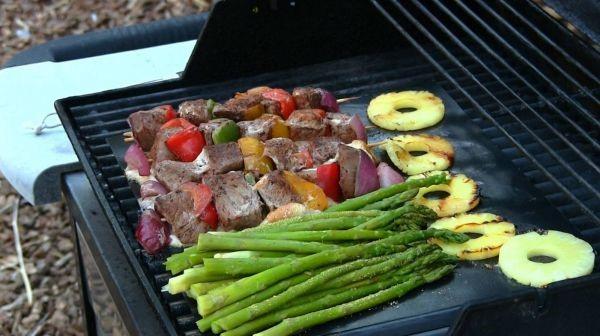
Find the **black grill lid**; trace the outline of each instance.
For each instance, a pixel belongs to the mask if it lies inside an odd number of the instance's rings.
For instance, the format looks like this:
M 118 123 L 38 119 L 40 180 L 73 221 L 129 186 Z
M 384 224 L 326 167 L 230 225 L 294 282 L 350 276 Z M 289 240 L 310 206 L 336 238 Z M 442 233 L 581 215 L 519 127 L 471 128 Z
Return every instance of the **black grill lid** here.
M 406 45 L 394 29 L 368 1 L 276 0 L 257 0 L 245 1 L 223 0 L 215 4 L 190 58 L 183 75 L 185 81 L 194 84 L 222 81 L 251 75 L 307 65 L 364 54 L 388 51 Z

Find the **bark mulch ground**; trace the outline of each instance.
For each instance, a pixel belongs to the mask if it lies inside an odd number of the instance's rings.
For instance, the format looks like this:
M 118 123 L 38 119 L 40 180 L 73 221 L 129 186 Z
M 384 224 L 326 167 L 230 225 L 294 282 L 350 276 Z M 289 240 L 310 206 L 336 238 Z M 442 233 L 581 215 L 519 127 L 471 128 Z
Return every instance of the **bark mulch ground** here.
M 59 203 L 35 207 L 23 201 L 0 173 L 0 335 L 82 335 L 83 331 L 75 266 L 74 250 L 67 210 L 64 203 Z M 18 52 L 32 46 L 58 37 L 102 29 L 197 13 L 208 9 L 210 0 L 169 0 L 165 1 L 149 0 L 116 0 L 102 1 L 80 0 L 34 1 L 0 0 L 0 65 Z M 19 267 L 11 221 L 14 203 L 19 201 L 18 223 L 26 270 L 30 280 L 33 293 L 33 304 L 29 306 Z

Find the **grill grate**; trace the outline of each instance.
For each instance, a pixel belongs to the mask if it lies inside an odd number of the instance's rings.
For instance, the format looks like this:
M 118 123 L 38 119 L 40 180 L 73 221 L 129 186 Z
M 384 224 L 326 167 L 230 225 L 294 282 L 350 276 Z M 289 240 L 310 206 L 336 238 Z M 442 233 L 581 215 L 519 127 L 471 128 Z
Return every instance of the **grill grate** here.
M 587 69 L 594 69 L 593 64 L 583 65 L 587 58 L 597 60 L 597 54 L 590 50 L 578 48 L 577 53 L 586 55 L 575 59 L 572 54 L 574 39 L 564 34 L 563 40 L 552 40 L 532 23 L 543 14 L 528 3 L 518 3 L 532 8 L 526 13 L 534 19 L 527 19 L 514 9 L 515 5 L 505 1 L 489 2 L 480 1 L 454 2 L 432 1 L 424 2 L 412 1 L 372 1 L 380 11 L 439 72 L 446 81 L 444 86 L 465 110 L 481 125 L 483 130 L 530 179 L 565 216 L 589 239 L 598 239 L 596 227 L 600 224 L 599 178 L 600 146 L 600 119 L 598 113 L 599 82 L 596 76 Z
M 105 95 L 101 100 L 91 99 L 70 108 L 75 134 L 115 217 L 125 238 L 131 245 L 153 293 L 158 293 L 170 276 L 163 270 L 162 260 L 149 257 L 142 252 L 133 235 L 138 209 L 137 202 L 107 141 L 110 137 L 120 135 L 129 128 L 125 120 L 130 113 L 162 104 L 177 104 L 184 100 L 205 97 L 224 101 L 235 90 L 261 85 L 289 88 L 305 84 L 329 88 L 340 96 L 352 96 L 364 91 L 384 91 L 408 80 L 439 83 L 481 129 L 541 192 L 590 242 L 600 246 L 600 174 L 598 98 L 600 91 L 597 75 L 590 70 L 599 60 L 597 54 L 582 45 L 557 23 L 547 17 L 531 3 L 518 2 L 519 12 L 515 10 L 517 2 L 500 1 L 491 3 L 480 1 L 458 2 L 373 0 L 375 5 L 415 48 L 424 57 L 419 57 L 413 50 L 358 57 L 287 71 L 272 73 L 220 83 L 186 87 L 175 85 L 162 86 L 159 90 L 140 90 L 126 97 Z M 160 299 L 181 334 L 198 335 L 194 322 L 199 319 L 189 301 L 181 295 L 162 293 Z

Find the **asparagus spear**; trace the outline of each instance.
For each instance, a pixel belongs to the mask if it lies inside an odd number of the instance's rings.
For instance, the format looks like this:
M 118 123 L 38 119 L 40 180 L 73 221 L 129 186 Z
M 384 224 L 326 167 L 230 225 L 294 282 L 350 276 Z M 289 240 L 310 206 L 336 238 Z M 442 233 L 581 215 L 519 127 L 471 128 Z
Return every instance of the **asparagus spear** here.
M 323 288 L 326 289 L 336 288 L 344 286 L 350 283 L 377 276 L 398 268 L 411 262 L 423 255 L 425 255 L 440 249 L 436 246 L 427 244 L 423 244 L 416 247 L 411 248 L 401 253 L 395 254 L 393 258 L 378 264 L 362 268 L 343 275 L 324 285 Z
M 283 251 L 284 252 L 278 251 L 250 251 L 246 250 L 244 251 L 240 251 L 217 253 L 214 254 L 213 258 L 271 258 L 288 257 L 299 256 L 295 254 Z
M 171 278 L 166 286 L 170 294 L 175 294 L 184 292 L 188 290 L 192 284 L 196 283 L 205 282 L 209 282 L 228 279 L 233 277 L 225 275 L 213 274 L 208 272 L 204 267 L 196 267 L 194 268 L 186 269 L 183 274 Z
M 292 257 L 270 258 L 252 258 L 210 258 L 204 259 L 204 267 L 207 272 L 211 274 L 227 275 L 231 276 L 248 275 L 259 273 L 259 272 L 296 259 Z
M 387 225 L 393 221 L 398 217 L 405 214 L 412 212 L 416 210 L 415 205 L 407 204 L 400 208 L 384 212 L 380 215 L 369 220 L 355 227 L 351 230 L 376 230 Z
M 251 305 L 255 303 L 263 301 L 279 293 L 292 286 L 302 282 L 328 268 L 322 268 L 305 272 L 279 282 L 259 292 L 218 310 L 208 315 L 203 316 L 202 320 L 197 321 L 197 325 L 200 331 L 204 332 L 210 329 L 212 323 L 222 317 L 226 316 Z
M 326 294 L 313 300 L 304 302 L 282 310 L 270 313 L 259 318 L 248 322 L 222 334 L 222 336 L 241 336 L 250 335 L 254 332 L 263 330 L 287 318 L 294 317 L 321 310 L 358 299 L 390 287 L 396 284 L 404 282 L 410 279 L 414 275 L 405 274 L 392 276 L 386 280 L 367 284 L 337 293 Z M 427 270 L 416 273 L 422 275 L 432 270 Z
M 450 177 L 445 174 L 441 173 L 439 174 L 420 179 L 416 179 L 402 183 L 389 186 L 358 197 L 353 198 L 328 208 L 325 212 L 350 211 L 359 209 L 371 203 L 373 203 L 402 192 L 415 188 L 419 188 L 448 182 Z
M 291 287 L 279 294 L 266 300 L 252 305 L 213 322 L 213 332 L 223 330 L 229 330 L 255 318 L 279 308 L 297 297 L 314 289 L 339 276 L 370 265 L 376 266 L 382 263 L 375 264 L 370 260 L 366 259 L 361 259 L 331 268 L 311 278 L 306 281 Z
M 389 237 L 389 236 L 394 234 L 393 232 L 362 230 L 326 230 L 324 231 L 306 231 L 284 232 L 239 232 L 233 235 L 234 237 L 255 238 L 277 240 L 313 241 L 321 242 L 324 241 L 337 241 L 360 240 L 375 240 Z
M 381 242 L 391 238 L 386 239 L 368 244 L 364 244 L 340 248 L 333 250 L 328 250 L 294 260 L 294 261 L 280 265 L 240 280 L 226 287 L 216 289 L 207 294 L 197 298 L 199 309 L 199 313 L 203 316 L 207 315 L 223 307 L 266 288 L 272 284 L 291 276 L 308 270 L 317 268 L 328 265 L 362 258 L 373 257 L 400 251 L 406 249 L 402 246 L 397 246 L 387 243 Z
M 414 198 L 417 194 L 419 189 L 418 188 L 414 188 L 405 191 L 396 195 L 388 197 L 376 202 L 368 204 L 360 210 L 381 210 L 394 209 L 398 207 L 402 204 Z
M 196 245 L 184 249 L 182 252 L 174 254 L 167 258 L 166 262 L 164 264 L 166 269 L 173 274 L 179 273 L 186 269 L 202 263 L 202 258 L 209 258 L 213 256 L 215 252 L 201 252 Z
M 202 234 L 198 238 L 198 248 L 208 251 L 213 250 L 251 250 L 274 251 L 286 251 L 306 254 L 319 252 L 338 248 L 338 246 L 329 244 L 325 244 L 314 242 L 303 242 L 276 240 L 256 239 L 229 237 L 224 235 Z
M 356 300 L 335 306 L 331 308 L 316 311 L 295 317 L 286 319 L 277 325 L 254 335 L 258 336 L 281 336 L 290 335 L 298 331 L 364 310 L 368 309 L 391 300 L 401 297 L 413 289 L 425 284 L 439 279 L 452 271 L 453 266 L 447 265 L 436 269 L 422 276 L 418 275 L 410 276 L 408 280 L 401 283 Z
M 323 220 L 334 219 L 336 220 L 343 219 L 347 220 L 352 218 L 371 217 L 379 215 L 381 211 L 375 210 L 368 210 L 362 211 L 340 211 L 335 214 L 322 212 L 303 215 L 281 220 L 271 223 L 264 223 L 256 227 L 243 230 L 244 232 L 270 230 L 280 226 L 284 227 L 288 225 L 308 222 L 316 220 Z
M 210 290 L 227 285 L 237 280 L 238 279 L 229 279 L 225 280 L 222 280 L 210 282 L 197 283 L 190 286 L 190 296 L 195 299 L 197 297 L 204 294 L 208 293 Z

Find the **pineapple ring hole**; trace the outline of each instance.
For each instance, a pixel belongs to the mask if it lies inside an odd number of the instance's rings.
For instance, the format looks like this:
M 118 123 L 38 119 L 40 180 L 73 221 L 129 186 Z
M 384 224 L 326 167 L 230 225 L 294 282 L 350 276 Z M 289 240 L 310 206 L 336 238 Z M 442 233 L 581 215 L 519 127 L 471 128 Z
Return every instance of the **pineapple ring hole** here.
M 424 155 L 428 153 L 427 151 L 421 151 L 417 150 L 415 151 L 409 151 L 409 154 L 414 157 L 416 157 Z
M 528 260 L 532 262 L 546 264 L 554 262 L 558 259 L 551 256 L 545 255 L 541 255 L 537 254 L 535 255 L 528 256 Z
M 419 109 L 416 108 L 414 107 L 399 107 L 394 109 L 400 113 L 406 113 L 413 112 Z
M 476 239 L 483 236 L 483 234 L 475 232 L 465 232 L 463 233 L 470 237 L 470 239 Z
M 431 191 L 424 194 L 423 197 L 430 200 L 439 200 L 447 198 L 451 194 L 447 191 L 441 190 L 433 190 L 435 191 Z

